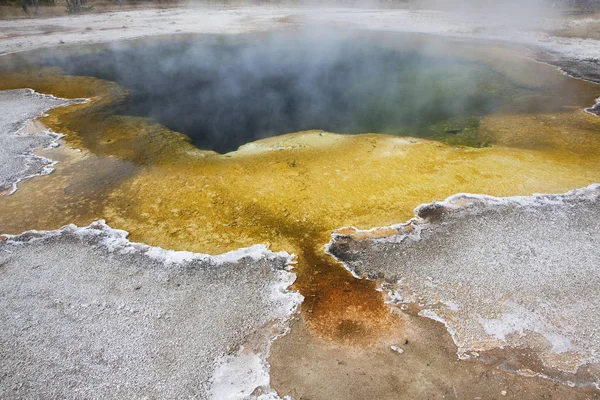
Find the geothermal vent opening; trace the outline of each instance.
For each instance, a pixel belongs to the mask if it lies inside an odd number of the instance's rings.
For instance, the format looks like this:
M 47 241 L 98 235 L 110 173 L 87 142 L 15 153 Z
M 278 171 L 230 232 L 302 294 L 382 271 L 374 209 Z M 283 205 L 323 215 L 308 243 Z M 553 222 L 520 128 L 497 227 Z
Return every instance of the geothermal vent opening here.
M 171 129 L 188 135 L 197 147 L 226 153 L 255 140 L 287 133 L 315 129 L 347 134 L 372 133 L 433 137 L 467 132 L 475 140 L 478 118 L 507 103 L 518 90 L 503 76 L 484 64 L 465 60 L 444 52 L 442 47 L 425 50 L 417 45 L 381 44 L 376 38 L 360 39 L 346 35 L 278 33 L 242 39 L 231 36 L 191 37 L 132 41 L 112 45 L 93 51 L 77 52 L 67 51 L 47 53 L 42 56 L 44 64 L 59 66 L 69 74 L 94 76 L 119 83 L 132 92 L 127 101 L 116 106 L 116 113 L 149 117 Z

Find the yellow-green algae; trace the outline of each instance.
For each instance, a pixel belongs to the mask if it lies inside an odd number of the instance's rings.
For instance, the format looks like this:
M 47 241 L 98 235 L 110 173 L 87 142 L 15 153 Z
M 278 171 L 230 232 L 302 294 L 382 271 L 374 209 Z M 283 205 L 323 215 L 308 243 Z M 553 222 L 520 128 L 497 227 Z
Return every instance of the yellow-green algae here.
M 0 197 L 0 231 L 13 234 L 29 229 L 53 229 L 69 223 L 86 224 L 95 218 L 105 218 L 112 227 L 130 231 L 132 240 L 171 249 L 219 253 L 262 242 L 274 249 L 298 253 L 297 287 L 306 298 L 303 309 L 308 326 L 320 337 L 369 343 L 393 328 L 393 321 L 373 283 L 354 279 L 322 251 L 333 230 L 348 225 L 366 228 L 400 222 L 412 217 L 415 206 L 459 192 L 485 193 L 498 196 L 528 195 L 534 192 L 558 193 L 600 181 L 600 119 L 581 111 L 592 103 L 600 90 L 596 85 L 564 77 L 557 70 L 531 61 L 519 52 L 504 46 L 480 46 L 458 43 L 469 48 L 468 57 L 485 62 L 520 83 L 546 88 L 542 94 L 516 100 L 514 105 L 481 119 L 477 134 L 489 147 L 473 148 L 425 140 L 374 134 L 348 136 L 318 131 L 302 132 L 266 139 L 242 147 L 238 152 L 222 155 L 194 148 L 186 137 L 143 118 L 111 115 L 107 106 L 124 98 L 128 93 L 115 84 L 94 78 L 65 76 L 54 67 L 15 71 L 9 68 L 1 71 L 0 89 L 28 87 L 63 98 L 91 97 L 92 102 L 53 110 L 40 121 L 55 131 L 67 134 L 64 147 L 48 155 L 60 161 L 53 175 L 21 183 L 17 194 Z

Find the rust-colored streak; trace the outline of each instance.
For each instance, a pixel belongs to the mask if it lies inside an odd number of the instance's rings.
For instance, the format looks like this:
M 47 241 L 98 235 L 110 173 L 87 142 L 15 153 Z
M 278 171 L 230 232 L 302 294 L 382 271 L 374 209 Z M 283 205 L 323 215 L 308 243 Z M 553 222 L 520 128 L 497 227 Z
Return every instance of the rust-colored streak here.
M 377 342 L 379 338 L 389 334 L 390 330 L 397 327 L 397 318 L 390 313 L 389 309 L 384 303 L 382 294 L 375 290 L 375 283 L 367 280 L 359 280 L 353 277 L 338 263 L 331 256 L 327 255 L 320 249 L 314 247 L 318 243 L 303 243 L 302 249 L 299 255 L 298 282 L 296 286 L 305 298 L 302 308 L 303 315 L 310 330 L 318 336 L 346 343 L 366 345 Z

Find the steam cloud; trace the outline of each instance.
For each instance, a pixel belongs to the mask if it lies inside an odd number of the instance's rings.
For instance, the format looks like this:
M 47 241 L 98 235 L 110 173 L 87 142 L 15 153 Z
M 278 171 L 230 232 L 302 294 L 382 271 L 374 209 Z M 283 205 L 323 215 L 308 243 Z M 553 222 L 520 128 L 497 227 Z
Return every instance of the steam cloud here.
M 52 57 L 46 56 L 45 62 L 63 67 L 70 74 L 91 75 L 117 82 L 133 91 L 130 100 L 117 111 L 123 114 L 148 116 L 172 129 L 189 135 L 198 147 L 223 153 L 235 150 L 241 145 L 262 138 L 300 130 L 317 129 L 348 134 L 370 132 L 427 136 L 432 125 L 454 118 L 484 115 L 510 98 L 510 82 L 484 65 L 460 60 L 447 54 L 430 55 L 400 46 L 396 48 L 377 45 L 373 40 L 364 40 L 351 36 L 334 34 L 295 32 L 253 36 L 249 38 L 222 37 L 171 39 L 114 44 L 104 51 L 88 54 L 70 56 L 53 51 Z

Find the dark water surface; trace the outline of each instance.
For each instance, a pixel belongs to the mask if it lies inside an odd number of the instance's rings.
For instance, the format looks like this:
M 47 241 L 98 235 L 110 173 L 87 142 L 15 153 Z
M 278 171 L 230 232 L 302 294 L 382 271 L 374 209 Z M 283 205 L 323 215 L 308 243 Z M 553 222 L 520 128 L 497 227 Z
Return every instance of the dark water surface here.
M 171 129 L 189 135 L 196 146 L 223 153 L 235 150 L 241 145 L 258 139 L 302 130 L 317 129 L 350 134 L 372 132 L 426 137 L 463 134 L 477 146 L 478 118 L 509 102 L 521 89 L 483 63 L 470 62 L 451 55 L 420 51 L 417 46 L 379 46 L 376 41 L 340 35 L 300 34 L 280 34 L 245 37 L 247 38 L 220 36 L 161 39 L 123 42 L 83 53 L 54 50 L 41 55 L 44 64 L 62 67 L 68 74 L 92 76 L 116 82 L 132 91 L 128 102 L 117 106 L 116 113 L 149 117 Z

